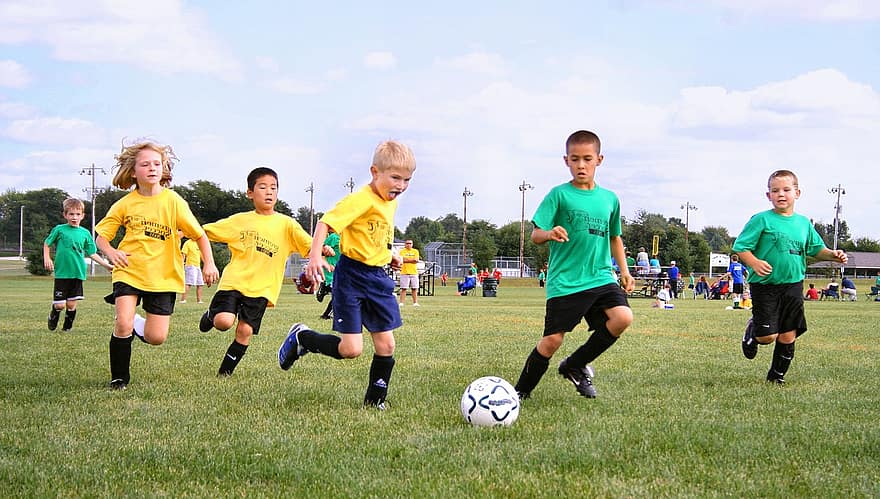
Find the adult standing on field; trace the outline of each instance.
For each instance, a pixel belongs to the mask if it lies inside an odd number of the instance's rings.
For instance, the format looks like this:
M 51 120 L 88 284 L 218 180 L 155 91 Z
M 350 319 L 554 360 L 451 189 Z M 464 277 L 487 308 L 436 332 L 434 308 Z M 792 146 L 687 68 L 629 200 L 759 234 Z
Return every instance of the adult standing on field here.
M 413 247 L 413 241 L 409 239 L 405 241 L 405 247 L 400 252 L 402 263 L 399 279 L 400 290 L 399 303 L 400 307 L 404 306 L 405 300 L 406 290 L 410 288 L 414 307 L 419 307 L 418 298 L 419 280 L 417 264 L 418 264 L 420 255 L 418 250 Z

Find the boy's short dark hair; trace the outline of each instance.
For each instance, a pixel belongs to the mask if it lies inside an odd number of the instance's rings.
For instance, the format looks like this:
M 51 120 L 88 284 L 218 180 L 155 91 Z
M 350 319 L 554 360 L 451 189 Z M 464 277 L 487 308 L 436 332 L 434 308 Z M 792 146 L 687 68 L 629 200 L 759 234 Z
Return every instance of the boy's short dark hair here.
M 768 179 L 768 188 L 770 187 L 770 183 L 773 179 L 783 177 L 789 177 L 793 179 L 794 188 L 798 188 L 798 178 L 796 174 L 789 170 L 781 169 L 773 172 Z
M 253 190 L 254 187 L 258 178 L 268 175 L 274 177 L 277 183 L 278 179 L 278 176 L 276 172 L 270 168 L 266 167 L 257 167 L 251 171 L 248 175 L 247 180 L 248 190 Z
M 601 151 L 601 142 L 597 134 L 590 131 L 580 130 L 571 134 L 566 141 L 566 151 L 568 151 L 571 146 L 577 144 L 594 144 L 596 148 L 596 152 L 598 155 Z

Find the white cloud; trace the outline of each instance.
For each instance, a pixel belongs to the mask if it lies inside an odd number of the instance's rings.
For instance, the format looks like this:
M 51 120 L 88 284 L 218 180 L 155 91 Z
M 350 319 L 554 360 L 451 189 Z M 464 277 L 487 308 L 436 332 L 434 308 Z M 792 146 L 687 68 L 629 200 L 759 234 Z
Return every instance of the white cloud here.
M 73 6 L 65 0 L 48 0 L 36 3 L 28 0 L 11 0 L 0 5 L 0 43 L 16 44 L 27 43 L 40 43 L 52 47 L 54 57 L 64 61 L 87 62 L 108 62 L 133 65 L 152 72 L 188 72 L 210 74 L 225 80 L 237 80 L 241 78 L 240 64 L 230 56 L 207 28 L 202 16 L 196 9 L 184 8 L 179 0 L 156 0 L 146 9 L 138 1 L 96 2 L 81 2 Z
M 296 95 L 311 95 L 321 93 L 323 89 L 320 85 L 299 80 L 295 78 L 287 77 L 283 77 L 270 80 L 266 83 L 267 87 L 281 93 Z
M 797 18 L 829 22 L 850 21 L 867 22 L 880 19 L 880 3 L 873 0 L 709 0 L 712 4 L 716 5 L 731 13 L 746 16 L 762 16 L 782 18 Z M 669 2 L 686 9 L 693 9 L 693 2 L 680 0 L 673 0 Z
M 19 142 L 48 145 L 97 145 L 106 143 L 107 135 L 101 128 L 89 121 L 78 119 L 68 119 L 56 117 L 47 117 L 45 118 L 25 119 L 12 121 L 3 132 L 4 136 Z
M 369 69 L 382 70 L 393 69 L 396 65 L 396 59 L 392 52 L 369 52 L 364 58 L 364 66 Z
M 21 88 L 27 87 L 31 80 L 31 76 L 25 67 L 13 60 L 0 60 L 0 87 Z
M 0 100 L 0 118 L 15 119 L 19 119 L 33 117 L 37 112 L 30 106 L 26 104 L 18 102 L 11 102 Z
M 505 74 L 508 70 L 507 66 L 503 58 L 497 54 L 482 52 L 474 52 L 460 56 L 446 59 L 439 59 L 435 61 L 435 66 L 440 69 L 446 70 L 465 71 L 465 72 L 498 76 Z

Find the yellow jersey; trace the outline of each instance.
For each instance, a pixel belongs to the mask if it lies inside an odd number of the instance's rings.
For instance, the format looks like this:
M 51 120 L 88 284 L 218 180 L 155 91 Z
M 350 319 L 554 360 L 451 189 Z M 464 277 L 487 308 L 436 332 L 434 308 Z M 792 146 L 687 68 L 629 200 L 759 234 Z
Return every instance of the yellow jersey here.
M 181 252 L 184 257 L 184 266 L 193 266 L 201 268 L 201 252 L 196 241 L 189 238 L 183 245 Z
M 231 254 L 230 262 L 223 270 L 218 290 L 235 290 L 248 297 L 262 297 L 268 299 L 268 307 L 273 307 L 279 296 L 284 277 L 284 272 L 287 260 L 290 254 L 297 252 L 304 257 L 308 255 L 312 241 L 311 236 L 291 217 L 278 213 L 264 215 L 251 211 L 236 214 L 213 223 L 205 224 L 204 229 L 210 240 L 227 244 Z
M 414 248 L 407 249 L 403 247 L 399 253 L 402 259 L 414 259 L 418 260 L 420 255 L 418 250 Z M 401 268 L 400 273 L 407 275 L 414 275 L 418 274 L 417 263 L 409 263 L 403 262 Z
M 113 240 L 119 228 L 124 227 L 126 233 L 116 249 L 127 252 L 129 265 L 123 268 L 117 266 L 112 273 L 112 282 L 123 282 L 143 291 L 182 293 L 184 288 L 184 277 L 183 262 L 180 256 L 180 240 L 177 234 L 178 228 L 190 239 L 200 239 L 204 232 L 184 199 L 174 191 L 166 188 L 154 196 L 143 196 L 136 190 L 130 192 L 112 205 L 106 215 L 95 227 L 96 233 L 109 241 Z
M 391 262 L 391 248 L 394 232 L 393 218 L 397 207 L 397 200 L 388 201 L 377 195 L 368 185 L 338 201 L 334 208 L 324 214 L 320 220 L 340 234 L 340 248 L 343 255 L 366 265 L 380 267 Z

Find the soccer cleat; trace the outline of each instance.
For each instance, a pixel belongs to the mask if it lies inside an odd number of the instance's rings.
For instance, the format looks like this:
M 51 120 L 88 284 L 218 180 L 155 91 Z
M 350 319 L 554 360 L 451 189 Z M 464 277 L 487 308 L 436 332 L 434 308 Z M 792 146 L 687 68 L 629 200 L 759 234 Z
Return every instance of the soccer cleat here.
M 530 392 L 523 392 L 517 391 L 517 393 L 518 397 L 521 402 L 530 398 Z
M 54 331 L 57 327 L 60 316 L 60 310 L 58 310 L 53 307 L 50 312 L 47 323 L 49 330 Z
M 767 381 L 768 383 L 773 384 L 778 386 L 782 386 L 786 384 L 785 383 L 784 377 L 769 377 L 768 375 Z
M 109 386 L 110 390 L 122 391 L 126 389 L 128 384 L 125 380 L 117 378 L 110 381 Z
M 147 344 L 149 343 L 145 338 L 143 334 L 144 333 L 139 333 L 136 329 L 132 329 L 132 334 L 142 342 Z
M 209 310 L 206 310 L 200 319 L 199 324 L 199 330 L 202 332 L 206 332 L 210 331 L 213 327 L 213 319 L 209 315 Z
M 308 329 L 307 325 L 300 323 L 295 323 L 289 330 L 287 337 L 280 347 L 278 353 L 279 366 L 284 370 L 289 370 L 293 363 L 308 352 L 299 344 L 298 337 L 298 333 Z
M 318 302 L 323 302 L 324 298 L 331 292 L 331 287 L 325 283 L 321 283 L 315 296 Z
M 62 326 L 62 332 L 68 332 L 72 329 L 73 323 L 73 319 L 70 317 L 66 316 Z
M 744 356 L 748 359 L 753 359 L 756 357 L 758 350 L 758 344 L 754 337 L 753 324 L 753 320 L 750 318 L 747 323 L 742 340 L 742 351 Z
M 332 313 L 330 314 L 323 314 L 319 317 L 324 320 L 328 320 L 332 319 Z
M 420 307 L 421 305 L 417 302 L 412 304 L 414 305 L 412 306 L 416 307 Z
M 579 394 L 587 398 L 596 398 L 597 393 L 592 383 L 592 379 L 594 375 L 592 367 L 588 365 L 582 368 L 574 368 L 568 367 L 567 363 L 568 359 L 564 359 L 559 365 L 558 371 L 560 375 L 572 382 Z
M 375 400 L 369 400 L 365 399 L 363 406 L 366 410 L 372 408 L 380 411 L 385 411 L 387 408 L 385 399 Z

